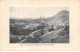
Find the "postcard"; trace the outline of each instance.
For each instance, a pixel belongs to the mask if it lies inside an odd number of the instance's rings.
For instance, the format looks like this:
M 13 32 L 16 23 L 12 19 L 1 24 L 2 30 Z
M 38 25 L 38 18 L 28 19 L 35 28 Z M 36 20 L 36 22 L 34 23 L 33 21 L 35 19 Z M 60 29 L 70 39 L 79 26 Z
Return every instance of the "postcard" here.
M 71 51 L 80 50 L 79 43 L 80 45 L 80 21 L 79 23 L 80 16 L 79 18 L 80 10 L 80 4 L 79 0 L 1 0 L 0 3 L 0 31 L 1 31 L 0 34 L 0 51 L 34 51 L 32 50 L 39 51 L 59 51 L 57 50 L 62 51 Z

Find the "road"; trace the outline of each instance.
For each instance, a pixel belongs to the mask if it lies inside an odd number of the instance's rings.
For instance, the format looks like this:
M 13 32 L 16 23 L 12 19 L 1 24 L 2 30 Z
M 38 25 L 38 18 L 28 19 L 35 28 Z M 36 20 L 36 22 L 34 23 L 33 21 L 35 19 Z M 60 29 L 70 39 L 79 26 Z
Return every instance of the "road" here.
M 51 31 L 51 32 L 49 32 L 41 36 L 41 37 L 39 37 L 41 39 L 40 41 L 50 41 L 51 39 L 53 39 L 58 36 L 58 33 L 64 29 L 58 29 L 59 30 Z M 31 42 L 31 43 L 34 42 L 36 40 L 30 39 L 30 38 L 28 39 L 28 38 L 26 38 L 20 41 L 18 43 L 30 43 Z M 33 41 L 31 42 L 31 41 Z

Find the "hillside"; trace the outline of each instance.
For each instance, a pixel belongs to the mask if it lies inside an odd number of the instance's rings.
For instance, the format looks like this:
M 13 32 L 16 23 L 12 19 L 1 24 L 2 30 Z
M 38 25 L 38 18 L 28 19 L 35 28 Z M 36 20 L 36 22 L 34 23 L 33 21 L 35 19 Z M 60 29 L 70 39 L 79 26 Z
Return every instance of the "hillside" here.
M 34 23 L 39 22 L 45 22 L 49 24 L 50 23 L 54 23 L 52 24 L 57 23 L 58 23 L 58 21 L 65 23 L 68 23 L 69 19 L 69 11 L 63 10 L 59 12 L 56 14 L 56 15 L 51 17 L 45 18 L 41 17 L 43 18 L 33 19 L 11 19 L 9 20 L 13 21 L 26 22 L 36 22 Z
M 16 38 L 16 42 L 19 42 L 24 43 L 22 42 L 26 43 L 24 42 L 28 43 L 30 42 L 34 42 L 37 43 L 35 42 L 40 43 L 47 43 L 45 42 L 49 43 L 50 42 L 51 43 L 52 42 L 56 43 L 54 42 L 59 42 L 59 43 L 67 41 L 65 42 L 69 42 L 69 37 L 68 39 L 69 35 L 69 11 L 63 10 L 59 12 L 55 15 L 47 18 L 40 17 L 42 18 L 33 19 L 29 18 L 31 19 L 10 19 L 10 40 L 11 42 L 15 41 Z M 35 32 L 38 30 L 40 30 L 40 32 Z M 32 37 L 34 35 L 35 38 L 32 38 Z M 31 35 L 31 37 L 29 37 L 30 35 Z M 38 39 L 34 39 L 37 38 L 38 37 Z M 33 33 L 33 35 L 32 35 L 31 34 Z M 44 32 L 43 30 L 44 28 Z M 60 36 L 61 35 L 63 36 Z M 64 36 L 65 35 L 67 36 Z M 55 40 L 57 41 L 54 41 Z

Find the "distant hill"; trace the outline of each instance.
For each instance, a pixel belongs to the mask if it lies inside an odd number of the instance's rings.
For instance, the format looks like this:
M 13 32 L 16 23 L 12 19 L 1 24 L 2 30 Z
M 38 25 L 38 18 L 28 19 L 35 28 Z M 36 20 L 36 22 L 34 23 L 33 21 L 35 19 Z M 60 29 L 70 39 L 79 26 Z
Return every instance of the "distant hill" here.
M 40 22 L 44 22 L 48 24 L 53 24 L 53 25 L 57 23 L 63 23 L 64 24 L 69 23 L 69 11 L 65 10 L 63 10 L 59 12 L 54 16 L 46 18 L 39 18 L 34 20 L 33 23 L 34 21 L 37 22 L 37 21 Z
M 68 23 L 69 23 L 69 11 L 63 10 L 61 11 L 54 16 L 51 17 L 47 19 L 48 22 L 46 23 L 51 24 L 49 23 L 53 24 L 60 23 L 65 23 L 63 24 Z
M 53 25 L 57 23 L 61 23 L 66 24 L 64 23 L 69 23 L 69 11 L 65 10 L 63 10 L 59 12 L 55 15 L 47 18 L 43 18 L 33 19 L 10 19 L 11 21 L 15 21 L 19 22 L 17 21 L 22 22 L 33 22 L 38 23 L 36 22 L 40 23 L 43 22 L 49 24 L 53 24 Z

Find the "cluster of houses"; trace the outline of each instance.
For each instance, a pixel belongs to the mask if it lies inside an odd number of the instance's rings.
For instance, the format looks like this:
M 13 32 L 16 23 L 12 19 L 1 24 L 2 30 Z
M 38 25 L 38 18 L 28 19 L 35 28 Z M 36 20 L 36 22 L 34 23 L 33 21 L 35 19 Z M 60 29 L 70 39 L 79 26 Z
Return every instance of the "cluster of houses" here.
M 27 25 L 23 26 L 23 29 L 28 29 L 32 30 L 37 29 L 35 28 L 41 24 L 38 23 L 29 23 L 29 25 Z
M 42 25 L 40 23 L 36 23 L 32 22 L 28 24 L 23 22 L 12 22 L 14 23 L 10 23 L 11 28 L 12 27 L 15 27 L 17 25 L 22 26 L 23 29 L 28 29 L 33 30 Z M 48 22 L 42 22 L 45 24 L 45 28 L 49 28 L 47 29 L 51 28 L 56 29 L 61 27 L 65 27 L 65 24 L 63 22 L 59 21 L 58 21 L 54 23 L 53 22 L 49 23 L 51 22 L 47 23 Z
M 53 28 L 54 29 L 60 28 L 65 26 L 64 23 L 60 22 L 59 23 L 51 24 L 44 23 L 45 25 L 43 26 L 47 29 Z M 22 28 L 24 29 L 28 29 L 33 30 L 42 25 L 39 23 L 29 23 L 29 25 L 26 25 Z

